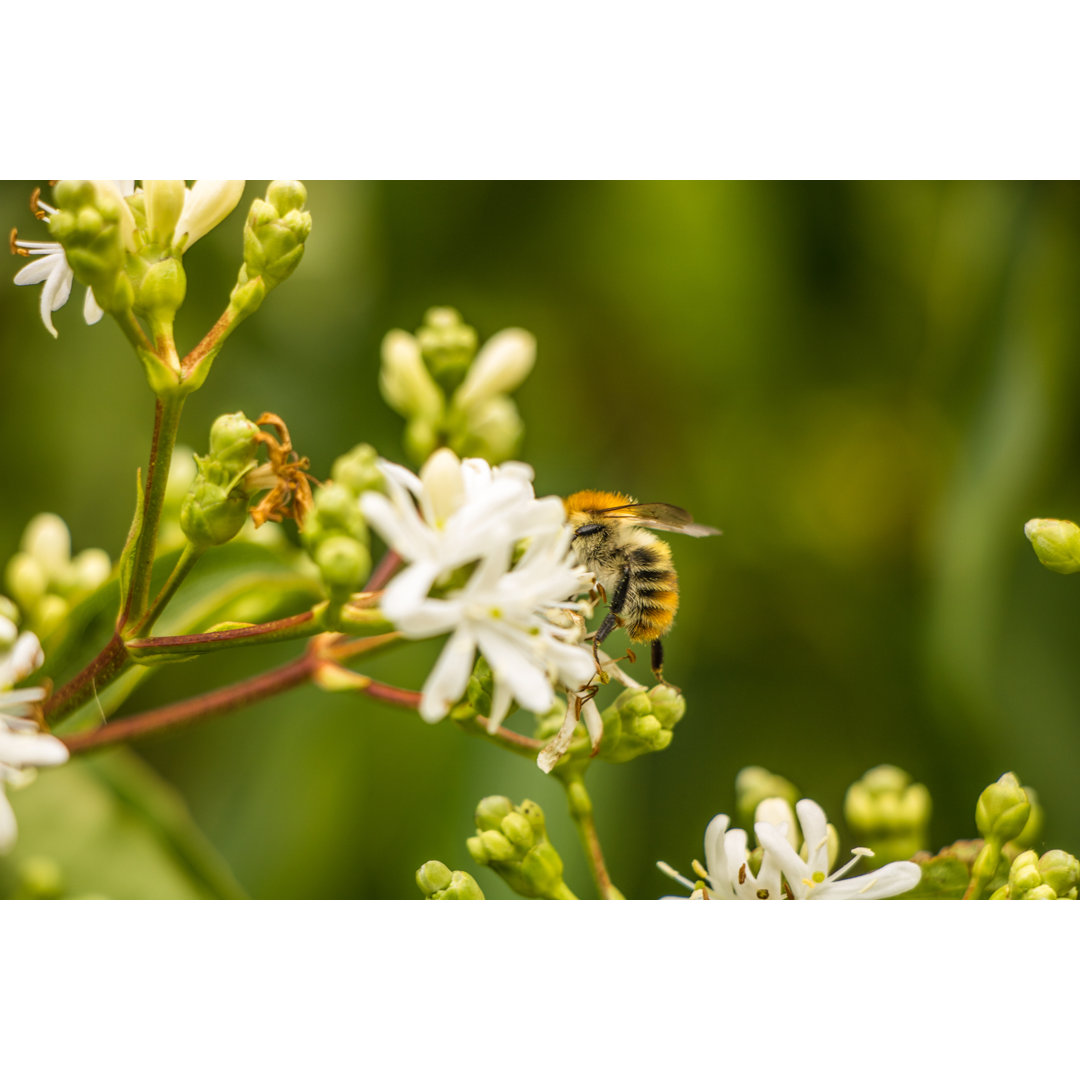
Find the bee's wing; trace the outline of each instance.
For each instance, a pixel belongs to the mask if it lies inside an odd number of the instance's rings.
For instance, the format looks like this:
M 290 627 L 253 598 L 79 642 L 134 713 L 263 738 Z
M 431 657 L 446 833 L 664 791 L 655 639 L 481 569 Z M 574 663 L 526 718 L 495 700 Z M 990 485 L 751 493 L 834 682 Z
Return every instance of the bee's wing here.
M 605 509 L 603 513 L 611 513 L 630 523 L 648 528 L 674 532 L 696 537 L 719 535 L 721 531 L 712 527 L 694 522 L 690 513 L 679 507 L 664 503 L 634 503 Z

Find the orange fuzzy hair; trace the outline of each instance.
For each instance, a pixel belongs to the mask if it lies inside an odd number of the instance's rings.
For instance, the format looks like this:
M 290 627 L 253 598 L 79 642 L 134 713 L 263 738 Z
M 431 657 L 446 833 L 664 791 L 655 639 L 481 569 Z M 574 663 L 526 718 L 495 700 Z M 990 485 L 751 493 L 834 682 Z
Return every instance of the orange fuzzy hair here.
M 568 515 L 577 512 L 593 512 L 626 505 L 634 502 L 631 497 L 618 493 L 600 491 L 588 489 L 578 492 L 564 499 L 564 507 Z

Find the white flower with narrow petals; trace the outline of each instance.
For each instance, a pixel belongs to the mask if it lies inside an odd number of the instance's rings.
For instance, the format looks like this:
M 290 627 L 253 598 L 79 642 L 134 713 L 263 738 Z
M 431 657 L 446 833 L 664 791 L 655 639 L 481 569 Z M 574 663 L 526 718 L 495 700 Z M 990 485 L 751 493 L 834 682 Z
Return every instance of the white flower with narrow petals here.
M 494 687 L 489 727 L 493 732 L 507 715 L 512 701 L 540 714 L 551 709 L 557 684 L 576 690 L 595 674 L 595 664 L 576 627 L 548 617 L 556 611 L 577 611 L 582 605 L 572 599 L 588 588 L 590 579 L 574 560 L 562 502 L 557 497 L 536 499 L 532 486 L 532 469 L 514 462 L 495 468 L 478 459 L 461 460 L 444 448 L 431 456 L 417 477 L 397 465 L 381 462 L 388 494 L 364 493 L 360 508 L 372 526 L 408 565 L 385 589 L 380 608 L 402 634 L 415 639 L 452 634 L 423 688 L 420 713 L 429 722 L 439 721 L 464 694 L 478 649 L 493 669 Z M 453 571 L 469 567 L 472 571 L 465 585 L 445 595 L 432 595 L 433 587 L 446 586 Z M 513 561 L 520 543 L 525 548 L 517 562 Z
M 515 461 L 494 468 L 481 459 L 460 459 L 445 447 L 432 454 L 417 476 L 392 462 L 379 462 L 386 481 L 387 495 L 367 491 L 361 498 L 361 511 L 372 526 L 409 566 L 390 583 L 383 597 L 383 610 L 402 611 L 425 595 L 441 577 L 487 555 L 504 553 L 521 540 L 557 533 L 566 521 L 561 500 L 556 497 L 537 499 L 532 488 L 533 469 Z
M 590 650 L 576 641 L 577 634 L 553 623 L 546 612 L 579 606 L 566 598 L 581 591 L 585 583 L 571 553 L 569 530 L 535 537 L 516 565 L 510 567 L 511 547 L 507 546 L 482 558 L 465 587 L 442 597 L 387 591 L 382 610 L 406 637 L 421 638 L 452 633 L 423 688 L 420 714 L 428 723 L 442 719 L 465 692 L 478 649 L 492 669 L 494 686 L 488 728 L 494 732 L 508 713 L 512 700 L 538 715 L 547 712 L 553 704 L 556 684 L 575 689 L 587 683 L 596 671 Z
M 705 886 L 703 890 L 662 862 L 658 867 L 692 891 L 692 899 L 878 899 L 905 894 L 920 882 L 920 866 L 910 861 L 895 862 L 864 875 L 840 880 L 862 857 L 874 855 L 868 848 L 853 848 L 853 859 L 837 870 L 829 873 L 829 827 L 823 809 L 810 799 L 798 801 L 795 810 L 803 833 L 805 857 L 794 849 L 790 808 L 784 813 L 769 805 L 782 800 L 766 800 L 758 809 L 755 831 L 763 852 L 757 875 L 752 874 L 745 830 L 728 828 L 729 818 L 721 814 L 711 821 L 705 834 L 706 867 L 695 862 L 694 869 Z
M 22 786 L 34 777 L 34 767 L 61 764 L 69 758 L 68 750 L 60 740 L 40 730 L 30 715 L 33 705 L 44 698 L 45 690 L 41 687 L 12 690 L 12 686 L 29 675 L 43 663 L 44 658 L 38 638 L 31 633 L 18 634 L 16 626 L 5 616 L 0 615 L 0 855 L 9 851 L 15 842 L 17 831 L 14 813 L 4 793 L 4 785 Z

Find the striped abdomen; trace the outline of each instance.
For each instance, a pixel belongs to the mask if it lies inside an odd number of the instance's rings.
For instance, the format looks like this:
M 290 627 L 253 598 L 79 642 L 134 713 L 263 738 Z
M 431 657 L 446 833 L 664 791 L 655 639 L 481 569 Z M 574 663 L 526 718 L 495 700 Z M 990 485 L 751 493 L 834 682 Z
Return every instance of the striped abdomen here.
M 629 637 L 635 641 L 651 641 L 659 638 L 670 628 L 678 607 L 677 576 L 672 564 L 669 545 L 653 538 L 649 544 L 634 545 L 628 552 L 630 579 L 622 615 Z

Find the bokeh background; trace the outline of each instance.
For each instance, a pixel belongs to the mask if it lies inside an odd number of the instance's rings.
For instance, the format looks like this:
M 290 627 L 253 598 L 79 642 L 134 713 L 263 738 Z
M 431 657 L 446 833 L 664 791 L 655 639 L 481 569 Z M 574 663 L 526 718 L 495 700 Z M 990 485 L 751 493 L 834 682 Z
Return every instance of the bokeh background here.
M 310 183 L 314 227 L 302 266 L 230 343 L 183 415 L 182 441 L 202 452 L 211 420 L 224 411 L 281 412 L 318 476 L 359 440 L 401 460 L 401 423 L 377 395 L 378 343 L 389 328 L 415 329 L 429 305 L 453 304 L 484 337 L 515 324 L 538 336 L 538 365 L 516 397 L 527 426 L 522 457 L 535 467 L 539 494 L 602 486 L 684 506 L 724 532 L 720 539 L 671 538 L 684 596 L 664 669 L 690 703 L 667 751 L 589 772 L 599 828 L 614 881 L 632 898 L 669 892 L 655 860 L 688 867 L 711 815 L 734 808 L 733 776 L 750 763 L 785 774 L 838 820 L 846 786 L 875 764 L 896 763 L 932 790 L 932 846 L 974 834 L 973 805 L 982 787 L 1010 768 L 1037 791 L 1047 813 L 1046 845 L 1080 850 L 1076 773 L 1080 758 L 1080 581 L 1043 570 L 1022 533 L 1030 516 L 1080 517 L 1080 434 L 1076 398 L 1080 353 L 1080 190 L 1075 185 L 1014 183 Z M 307 689 L 138 747 L 146 772 L 120 754 L 82 769 L 77 796 L 59 788 L 60 769 L 15 796 L 22 836 L 7 869 L 40 853 L 57 858 L 72 878 L 68 891 L 122 896 L 245 893 L 258 897 L 418 898 L 412 874 L 429 857 L 475 871 L 465 848 L 477 800 L 493 792 L 540 801 L 576 892 L 592 893 L 559 787 L 526 761 L 384 705 Z M 76 545 L 119 553 L 132 512 L 134 476 L 148 449 L 154 404 L 140 369 L 114 325 L 83 326 L 80 290 L 56 318 L 57 342 L 38 319 L 39 290 L 9 284 L 21 262 L 13 257 L 0 296 L 0 562 L 8 559 L 33 513 L 52 509 L 69 522 Z M 238 268 L 243 214 L 239 210 L 185 258 L 191 290 L 177 326 L 180 347 L 190 347 L 220 313 Z M 245 676 L 298 650 L 287 645 L 169 667 L 134 693 L 126 713 Z M 26 209 L 34 181 L 0 185 L 0 218 L 28 238 L 45 235 Z M 418 687 L 439 646 L 427 642 L 379 663 L 387 680 Z M 511 895 L 487 870 L 475 870 L 489 897 Z M 154 772 L 174 787 L 182 803 L 152 781 Z

